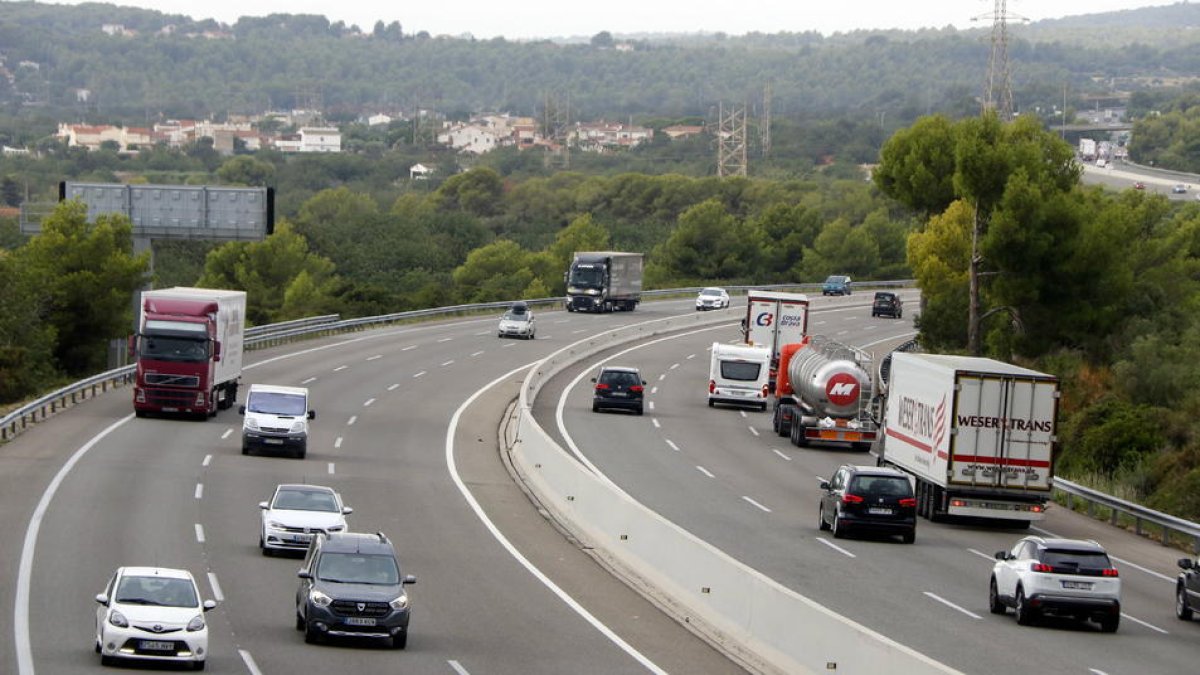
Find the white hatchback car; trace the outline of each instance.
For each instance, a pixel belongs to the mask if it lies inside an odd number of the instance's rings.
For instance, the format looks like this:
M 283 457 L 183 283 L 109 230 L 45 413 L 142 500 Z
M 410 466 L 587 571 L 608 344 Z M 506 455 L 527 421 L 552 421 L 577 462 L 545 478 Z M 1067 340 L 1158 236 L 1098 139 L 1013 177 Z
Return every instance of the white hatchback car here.
M 204 669 L 208 652 L 208 635 L 204 613 L 217 606 L 214 600 L 200 601 L 198 588 L 192 575 L 186 570 L 152 567 L 119 567 L 109 581 L 104 591 L 94 598 L 100 606 L 96 612 L 95 649 L 101 656 L 101 665 L 113 665 L 121 659 L 188 663 L 195 671 Z
M 344 506 L 340 495 L 332 489 L 322 486 L 299 484 L 282 484 L 277 486 L 271 500 L 258 504 L 261 511 L 260 547 L 264 555 L 271 555 L 276 551 L 287 550 L 303 552 L 307 550 L 314 534 L 346 531 L 347 525 L 345 516 L 353 513 L 353 509 Z
M 697 296 L 695 305 L 697 311 L 728 308 L 730 304 L 730 296 L 723 288 L 715 287 L 709 287 L 701 290 Z
M 1022 625 L 1034 624 L 1042 614 L 1096 621 L 1103 632 L 1115 632 L 1119 626 L 1121 585 L 1118 570 L 1114 567 L 1105 550 L 1096 541 L 1046 538 L 1030 536 L 1022 539 L 1010 550 L 997 552 L 989 587 L 989 609 L 994 614 L 1006 614 L 1008 606 L 1015 609 L 1017 622 Z

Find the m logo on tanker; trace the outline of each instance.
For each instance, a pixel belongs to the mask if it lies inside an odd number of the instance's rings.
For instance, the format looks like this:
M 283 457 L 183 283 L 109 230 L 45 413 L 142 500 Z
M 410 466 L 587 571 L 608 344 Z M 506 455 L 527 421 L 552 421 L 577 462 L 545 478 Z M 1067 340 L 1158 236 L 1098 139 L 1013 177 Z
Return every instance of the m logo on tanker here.
M 857 379 L 848 373 L 837 373 L 830 378 L 826 385 L 826 397 L 833 404 L 839 406 L 846 406 L 855 402 L 859 394 L 859 383 Z

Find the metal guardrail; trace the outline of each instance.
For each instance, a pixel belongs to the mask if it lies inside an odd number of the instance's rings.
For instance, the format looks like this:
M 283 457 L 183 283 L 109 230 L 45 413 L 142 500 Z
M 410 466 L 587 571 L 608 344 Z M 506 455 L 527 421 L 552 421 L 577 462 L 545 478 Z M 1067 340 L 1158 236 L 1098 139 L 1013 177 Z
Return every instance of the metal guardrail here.
M 1190 537 L 1193 551 L 1200 550 L 1200 524 L 1157 511 L 1080 485 L 1070 481 L 1055 477 L 1052 484 L 1054 491 L 1065 493 L 1065 507 L 1073 510 L 1075 498 L 1085 501 L 1088 515 L 1093 518 L 1097 517 L 1096 507 L 1100 506 L 1109 509 L 1109 523 L 1118 527 L 1121 514 L 1133 519 L 1135 533 L 1144 536 L 1150 536 L 1144 529 L 1144 525 L 1148 523 L 1161 529 L 1161 543 L 1165 546 L 1170 546 L 1172 532 Z
M 299 319 L 247 328 L 244 334 L 244 338 L 252 338 L 288 330 L 299 327 L 307 327 L 320 325 L 338 321 L 341 318 L 339 314 L 326 315 Z

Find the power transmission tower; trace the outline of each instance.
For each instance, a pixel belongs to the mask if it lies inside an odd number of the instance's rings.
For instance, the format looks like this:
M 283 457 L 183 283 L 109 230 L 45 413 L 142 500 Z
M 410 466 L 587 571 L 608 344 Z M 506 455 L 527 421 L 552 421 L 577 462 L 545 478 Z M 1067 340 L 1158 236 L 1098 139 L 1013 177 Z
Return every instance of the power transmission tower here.
M 975 17 L 971 20 L 991 19 L 993 24 L 991 36 L 991 45 L 987 75 L 981 103 L 981 112 L 995 109 L 1001 121 L 1011 121 L 1014 110 L 1010 65 L 1008 54 L 1008 24 L 1010 20 L 1019 22 L 1029 20 L 1024 17 L 1009 13 L 1007 9 L 1007 0 L 994 0 L 994 12 Z
M 722 102 L 718 108 L 717 147 L 718 151 L 717 162 L 717 176 L 721 177 L 737 175 L 742 176 L 748 175 L 746 111 L 745 106 L 732 108 L 727 115 Z
M 760 131 L 760 139 L 762 151 L 762 157 L 765 158 L 769 156 L 771 148 L 771 114 L 772 92 L 771 82 L 769 82 L 765 85 L 763 105 L 763 110 Z
M 542 132 L 544 138 L 553 142 L 558 149 L 550 149 L 546 156 L 546 165 L 551 168 L 557 168 L 563 170 L 570 170 L 570 98 L 568 94 L 562 98 L 553 97 L 547 92 L 543 109 Z

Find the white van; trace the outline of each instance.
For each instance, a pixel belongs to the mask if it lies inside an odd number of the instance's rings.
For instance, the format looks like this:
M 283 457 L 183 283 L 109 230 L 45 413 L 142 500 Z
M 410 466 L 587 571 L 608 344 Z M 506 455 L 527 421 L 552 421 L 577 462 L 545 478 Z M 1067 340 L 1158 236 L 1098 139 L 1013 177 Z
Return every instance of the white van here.
M 769 382 L 771 352 L 769 347 L 718 343 L 712 344 L 709 386 L 708 384 L 708 403 L 711 408 L 717 403 L 753 406 L 765 411 L 770 397 Z
M 242 455 L 248 455 L 251 449 L 277 449 L 299 459 L 305 458 L 308 434 L 308 421 L 315 418 L 315 411 L 310 408 L 308 388 L 257 384 L 251 384 L 245 404 L 238 410 L 244 417 L 242 436 Z

